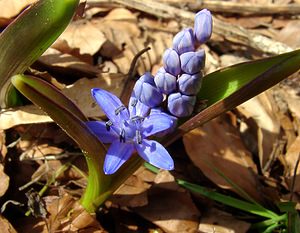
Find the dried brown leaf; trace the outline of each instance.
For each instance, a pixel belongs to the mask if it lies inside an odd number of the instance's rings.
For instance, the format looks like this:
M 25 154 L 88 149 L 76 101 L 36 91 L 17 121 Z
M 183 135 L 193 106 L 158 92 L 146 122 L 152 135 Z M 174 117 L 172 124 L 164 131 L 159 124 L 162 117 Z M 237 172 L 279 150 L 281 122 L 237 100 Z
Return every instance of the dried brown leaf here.
M 76 57 L 69 54 L 64 53 L 64 54 L 57 50 L 53 48 L 49 48 L 39 59 L 39 62 L 45 66 L 49 69 L 55 71 L 59 71 L 68 75 L 73 76 L 76 74 L 76 76 L 86 76 L 95 77 L 100 71 L 94 66 L 82 61 Z
M 2 197 L 5 193 L 7 190 L 9 186 L 9 182 L 10 178 L 4 173 L 4 168 L 2 164 L 0 164 L 0 197 Z
M 149 196 L 149 204 L 146 206 L 133 209 L 142 216 L 148 220 L 152 222 L 161 228 L 168 233 L 176 233 L 181 232 L 192 233 L 197 231 L 199 218 L 200 214 L 198 210 L 187 192 L 178 192 L 170 190 L 157 188 L 156 190 L 151 190 L 153 191 Z
M 296 49 L 297 48 L 300 46 L 300 37 L 298 36 L 294 36 L 297 35 L 299 33 L 300 23 L 300 21 L 298 20 L 291 20 L 291 21 L 287 23 L 279 33 L 277 33 L 275 39 L 288 45 L 291 47 Z
M 202 217 L 200 222 L 199 229 L 198 230 L 202 233 L 212 233 L 216 232 L 221 233 L 247 233 L 251 225 L 250 224 L 235 218 L 231 215 L 225 212 L 215 209 L 209 209 L 207 213 L 203 213 L 203 217 Z
M 17 232 L 14 228 L 9 222 L 7 219 L 5 219 L 1 214 L 0 216 L 0 227 L 1 233 L 17 233 Z
M 300 192 L 300 167 L 299 165 L 296 171 L 296 177 L 294 177 L 295 168 L 297 159 L 298 159 L 300 152 L 300 136 L 298 136 L 294 142 L 288 149 L 286 154 L 285 157 L 284 157 L 288 166 L 289 172 L 288 170 L 288 175 L 286 178 L 287 181 L 290 187 L 291 187 L 292 180 L 295 179 L 294 193 L 295 192 L 299 194 Z
M 260 165 L 263 169 L 269 160 L 275 144 L 279 137 L 280 125 L 277 118 L 275 113 L 277 109 L 274 109 L 274 105 L 268 94 L 265 92 L 249 100 L 238 107 L 238 110 L 248 119 L 254 120 L 257 125 L 258 150 L 260 162 Z
M 221 171 L 224 175 L 241 188 L 253 198 L 257 200 L 261 200 L 261 193 L 257 187 L 256 168 L 249 152 L 245 147 L 239 135 L 238 131 L 223 118 L 219 117 L 207 123 L 202 127 L 196 129 L 186 134 L 183 138 L 184 145 L 189 156 L 195 165 L 200 168 L 203 173 L 217 185 L 224 188 L 232 189 L 232 187 L 219 175 L 212 169 L 212 166 Z
M 119 9 L 112 10 L 103 20 L 94 22 L 103 32 L 107 38 L 119 51 L 123 51 L 122 53 L 112 54 L 112 61 L 118 66 L 120 73 L 126 74 L 129 70 L 133 58 L 138 52 L 147 47 L 152 48 L 148 52 L 144 53 L 138 61 L 137 68 L 138 74 L 142 75 L 147 71 L 151 71 L 152 66 L 160 62 L 162 53 L 170 45 L 173 36 L 171 33 L 159 32 L 148 32 L 142 33 L 137 23 L 137 17 L 131 12 L 123 8 Z
M 49 212 L 48 225 L 50 232 L 54 232 L 58 231 L 65 232 L 74 232 L 79 231 L 86 232 L 103 233 L 105 232 L 102 228 L 99 223 L 96 219 L 95 216 L 88 213 L 70 196 L 65 193 L 62 197 L 50 196 L 44 198 L 46 203 L 48 212 Z
M 123 88 L 124 83 L 123 82 L 125 76 L 122 74 L 116 74 L 104 73 L 93 79 L 84 78 L 77 81 L 72 85 L 68 88 L 64 89 L 63 92 L 66 96 L 73 100 L 76 104 L 86 116 L 91 117 L 95 117 L 104 116 L 104 114 L 100 108 L 95 102 L 91 96 L 91 92 L 90 92 L 92 88 L 101 88 L 113 93 L 117 96 L 119 96 Z
M 119 205 L 129 207 L 137 207 L 144 206 L 148 204 L 148 189 L 151 187 L 150 182 L 154 181 L 156 175 L 151 172 L 144 167 L 140 167 L 133 175 L 126 180 L 114 194 L 112 198 L 112 202 Z
M 93 55 L 97 52 L 98 52 L 101 47 L 105 42 L 106 38 L 102 32 L 100 31 L 98 27 L 91 22 L 86 20 L 77 20 L 79 21 L 74 21 L 70 24 L 69 25 L 62 35 L 58 38 L 57 43 L 60 43 L 60 41 L 66 41 L 69 47 L 73 48 L 74 49 L 79 49 L 81 55 L 82 54 L 88 54 Z

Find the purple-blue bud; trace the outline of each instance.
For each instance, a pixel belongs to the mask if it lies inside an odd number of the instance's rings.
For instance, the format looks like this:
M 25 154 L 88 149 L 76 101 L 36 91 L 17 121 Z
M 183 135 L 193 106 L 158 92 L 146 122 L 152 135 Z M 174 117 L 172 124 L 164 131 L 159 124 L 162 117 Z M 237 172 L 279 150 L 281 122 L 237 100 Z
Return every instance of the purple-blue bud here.
M 177 81 L 178 83 L 179 90 L 182 94 L 187 95 L 196 95 L 199 91 L 201 87 L 202 79 L 202 73 L 200 72 L 192 75 L 188 74 L 182 74 Z
M 168 96 L 168 109 L 172 115 L 179 117 L 186 117 L 192 114 L 196 100 L 196 96 L 190 96 L 184 95 L 180 93 L 173 93 Z
M 179 55 L 186 52 L 194 51 L 195 49 L 195 39 L 194 34 L 192 28 L 185 28 L 176 34 L 173 39 L 173 49 L 176 50 Z
M 140 77 L 133 88 L 134 96 L 139 99 L 139 101 L 146 105 L 150 107 L 154 107 L 159 105 L 162 102 L 163 98 L 162 94 L 160 92 L 156 86 L 154 80 L 153 76 L 148 72 L 145 73 L 145 74 Z
M 165 71 L 165 70 L 162 66 L 158 71 L 154 78 L 155 83 L 160 92 L 168 95 L 176 90 L 176 84 L 177 86 L 176 78 L 175 76 Z
M 204 67 L 205 63 L 205 52 L 202 48 L 201 50 L 195 52 L 191 52 L 183 53 L 180 57 L 181 64 L 181 68 L 184 73 L 190 74 L 194 74 L 200 72 L 203 67 Z
M 178 54 L 174 49 L 169 48 L 169 49 L 166 50 L 163 55 L 163 61 L 165 70 L 169 73 L 175 76 L 179 75 L 181 71 L 179 55 Z
M 211 38 L 213 24 L 211 12 L 206 9 L 203 9 L 197 13 L 195 17 L 194 28 L 194 34 L 197 41 L 201 44 L 202 44 L 209 40 L 210 36 Z

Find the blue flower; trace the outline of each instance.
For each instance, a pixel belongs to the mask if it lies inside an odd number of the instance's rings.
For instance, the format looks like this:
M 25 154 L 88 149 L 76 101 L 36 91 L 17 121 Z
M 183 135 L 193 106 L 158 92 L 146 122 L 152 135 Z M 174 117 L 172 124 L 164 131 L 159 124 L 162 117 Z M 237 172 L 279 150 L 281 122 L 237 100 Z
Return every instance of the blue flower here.
M 174 36 L 173 41 L 173 49 L 177 51 L 179 55 L 186 52 L 194 51 L 195 49 L 195 39 L 193 31 L 191 28 L 185 28 Z
M 164 52 L 163 57 L 163 64 L 166 71 L 167 72 L 175 76 L 179 75 L 181 72 L 180 59 L 178 53 L 173 49 L 169 48 Z
M 202 79 L 202 73 L 200 72 L 192 75 L 188 74 L 185 74 L 185 73 L 180 76 L 177 81 L 178 83 L 178 88 L 181 93 L 185 95 L 196 95 L 199 91 L 201 87 Z
M 194 34 L 197 41 L 201 44 L 205 43 L 211 36 L 212 32 L 213 22 L 211 13 L 207 9 L 203 9 L 197 13 L 195 17 L 194 30 Z
M 163 96 L 162 94 L 156 86 L 154 79 L 150 72 L 147 72 L 139 78 L 135 84 L 134 88 L 133 89 L 134 94 L 138 99 L 140 101 L 144 104 L 150 107 L 155 107 L 159 105 L 163 100 Z
M 185 117 L 190 116 L 193 112 L 194 106 L 196 102 L 196 96 L 188 96 L 177 92 L 178 93 L 173 93 L 168 96 L 168 109 L 170 112 L 172 114 L 177 117 Z
M 155 76 L 154 80 L 156 85 L 160 92 L 165 94 L 169 94 L 175 91 L 177 87 L 176 78 L 175 76 L 165 71 L 166 70 L 162 67 L 161 67 Z
M 174 127 L 175 121 L 169 116 L 167 114 L 160 111 L 155 111 L 149 114 L 150 108 L 139 102 L 137 98 L 133 95 L 129 102 L 129 110 L 123 105 L 118 97 L 104 90 L 95 88 L 91 90 L 92 95 L 107 116 L 109 121 L 105 122 L 95 121 L 86 122 L 88 126 L 103 143 L 111 143 L 106 155 L 104 163 L 104 174 L 113 174 L 119 169 L 124 162 L 126 162 L 135 151 L 145 160 L 156 167 L 167 170 L 172 170 L 174 166 L 173 160 L 165 148 L 161 144 L 156 141 L 147 139 L 149 136 L 157 134 Z
M 190 52 L 184 53 L 180 55 L 181 67 L 181 68 L 184 73 L 191 74 L 199 73 L 204 66 L 205 62 L 205 50 L 203 49 L 200 50 L 195 52 Z

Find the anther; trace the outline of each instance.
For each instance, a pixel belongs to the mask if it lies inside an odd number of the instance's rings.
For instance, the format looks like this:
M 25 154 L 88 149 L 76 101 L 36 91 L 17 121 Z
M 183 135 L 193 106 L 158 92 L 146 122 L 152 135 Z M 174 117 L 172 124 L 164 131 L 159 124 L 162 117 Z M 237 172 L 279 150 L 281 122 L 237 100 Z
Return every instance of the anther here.
M 117 115 L 122 111 L 126 109 L 127 108 L 123 105 L 119 106 L 119 107 L 115 109 L 115 115 Z
M 139 121 L 143 121 L 144 119 L 144 117 L 136 115 L 137 116 L 134 116 L 130 118 L 132 122 L 133 121 L 134 122 Z
M 107 132 L 108 130 L 109 132 L 112 125 L 113 125 L 112 121 L 108 120 L 110 121 L 107 121 L 105 124 Z
M 120 138 L 119 136 L 120 142 L 126 143 L 125 142 L 125 131 L 123 128 L 120 133 Z
M 133 107 L 135 107 L 137 105 L 138 101 L 136 98 L 132 100 L 131 105 Z
M 139 130 L 136 130 L 136 142 L 139 144 L 141 144 L 142 140 L 142 138 L 141 134 Z

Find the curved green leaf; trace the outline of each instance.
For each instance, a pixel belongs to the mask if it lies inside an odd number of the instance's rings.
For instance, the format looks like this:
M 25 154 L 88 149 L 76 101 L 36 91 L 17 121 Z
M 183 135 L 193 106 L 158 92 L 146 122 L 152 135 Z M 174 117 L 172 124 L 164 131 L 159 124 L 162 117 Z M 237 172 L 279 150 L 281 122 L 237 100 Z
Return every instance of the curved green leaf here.
M 238 64 L 216 71 L 205 76 L 203 80 L 202 87 L 198 95 L 198 98 L 207 100 L 207 105 L 209 106 L 228 97 L 246 85 L 248 86 L 243 89 L 251 93 L 252 97 L 263 91 L 271 87 L 280 81 L 297 71 L 300 67 L 300 50 L 296 50 L 291 52 L 272 57 L 262 59 Z M 238 93 L 241 97 L 245 95 L 245 92 Z
M 35 61 L 39 58 L 46 49 L 54 42 L 67 26 L 72 18 L 80 0 L 40 0 L 27 9 L 8 26 L 0 35 L 0 86 L 1 90 L 0 95 L 0 101 L 1 107 L 5 107 L 7 99 L 7 90 L 10 85 L 9 78 L 15 74 L 22 73 Z

